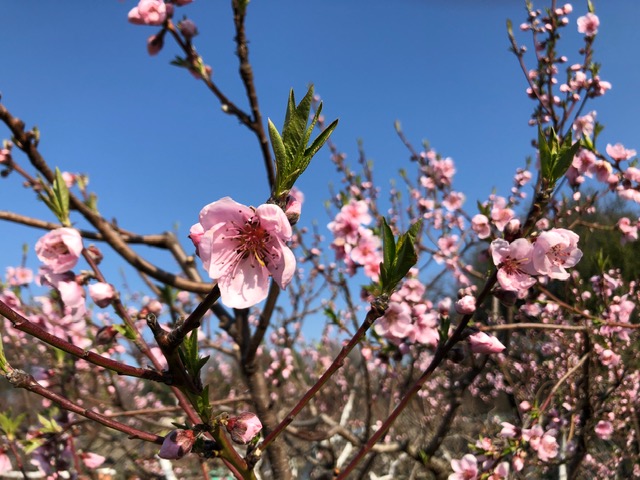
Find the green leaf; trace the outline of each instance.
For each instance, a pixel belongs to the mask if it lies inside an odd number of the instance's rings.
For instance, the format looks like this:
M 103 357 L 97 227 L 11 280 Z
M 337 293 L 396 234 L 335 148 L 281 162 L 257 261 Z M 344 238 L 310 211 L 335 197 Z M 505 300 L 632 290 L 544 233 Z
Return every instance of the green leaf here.
M 26 416 L 26 413 L 22 413 L 13 418 L 10 411 L 6 414 L 0 411 L 0 430 L 6 435 L 9 440 L 15 439 L 17 433 L 20 425 Z
M 544 178 L 550 178 L 552 169 L 552 156 L 551 152 L 546 135 L 545 135 L 541 126 L 538 126 L 538 143 L 541 171 Z
M 322 107 L 322 103 L 318 107 L 308 127 L 309 117 L 313 100 L 313 86 L 310 86 L 304 98 L 296 105 L 294 91 L 290 90 L 283 128 L 281 134 L 269 119 L 268 128 L 276 163 L 276 179 L 272 196 L 275 200 L 280 200 L 294 185 L 299 176 L 304 172 L 313 157 L 325 143 L 337 125 L 336 120 L 316 138 L 309 147 L 307 146 L 319 117 Z
M 4 353 L 3 346 L 2 338 L 0 336 L 0 371 L 5 374 L 9 372 L 10 367 L 7 361 Z M 1 421 L 0 423 L 0 428 L 1 426 Z
M 419 221 L 412 225 L 408 231 L 401 235 L 396 243 L 391 230 L 384 218 L 382 225 L 383 249 L 383 261 L 381 265 L 380 282 L 383 293 L 390 294 L 409 271 L 417 263 L 417 254 L 415 246 L 417 237 L 421 227 L 421 222 Z
M 570 131 L 564 140 L 563 145 L 559 150 L 553 170 L 552 175 L 555 181 L 563 177 L 570 167 L 577 152 L 582 144 L 579 142 L 572 143 L 572 137 Z
M 137 337 L 135 332 L 132 328 L 127 325 L 112 324 L 112 328 L 115 330 L 126 338 L 131 340 L 135 340 Z
M 44 433 L 59 433 L 63 431 L 62 427 L 53 419 L 48 419 L 42 415 L 38 413 L 38 419 L 43 427 L 41 431 Z

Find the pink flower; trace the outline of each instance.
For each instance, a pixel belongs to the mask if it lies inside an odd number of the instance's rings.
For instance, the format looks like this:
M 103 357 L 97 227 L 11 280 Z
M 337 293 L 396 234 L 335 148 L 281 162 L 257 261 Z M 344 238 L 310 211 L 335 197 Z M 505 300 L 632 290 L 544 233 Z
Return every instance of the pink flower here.
M 194 22 L 188 19 L 184 19 L 178 23 L 178 27 L 183 36 L 188 40 L 190 40 L 198 34 L 198 29 Z
M 406 303 L 390 302 L 389 306 L 384 315 L 379 319 L 374 328 L 377 334 L 393 340 L 402 341 L 407 337 L 412 329 L 412 325 L 411 310 Z
M 531 265 L 531 258 L 533 247 L 526 239 L 520 238 L 510 243 L 502 239 L 497 239 L 492 242 L 490 248 L 491 253 L 494 263 L 498 268 L 497 278 L 502 289 L 510 291 L 521 291 L 527 289 L 536 283 L 536 280 L 530 275 L 534 272 Z
M 475 456 L 471 454 L 465 454 L 460 461 L 456 459 L 451 460 L 451 466 L 454 472 L 453 474 L 449 475 L 448 480 L 477 480 L 478 472 L 477 460 Z
M 477 234 L 479 239 L 485 239 L 491 235 L 491 229 L 489 223 L 489 219 L 485 215 L 481 214 L 477 214 L 472 218 L 471 225 L 472 230 Z
M 162 49 L 164 45 L 164 34 L 155 34 L 150 36 L 147 40 L 147 51 L 150 56 L 154 56 L 158 54 Z
M 565 229 L 552 229 L 548 231 L 541 233 L 533 246 L 532 255 L 532 262 L 535 269 L 539 274 L 548 276 L 555 279 L 566 280 L 570 275 L 565 269 L 576 265 L 582 256 L 582 251 L 577 248 L 579 237 L 576 233 Z
M 600 420 L 597 424 L 594 429 L 598 437 L 602 439 L 602 440 L 606 440 L 610 439 L 614 431 L 613 426 L 610 421 L 606 421 Z
M 256 415 L 250 412 L 243 412 L 238 416 L 229 418 L 226 425 L 227 430 L 231 435 L 233 441 L 240 444 L 247 444 L 259 433 L 262 428 L 262 424 Z
M 507 203 L 505 198 L 499 196 L 495 198 L 493 206 L 491 212 L 491 218 L 494 223 L 499 231 L 503 231 L 507 223 L 515 216 L 515 212 L 511 209 L 506 207 Z
M 190 452 L 195 442 L 196 438 L 194 432 L 190 430 L 174 430 L 166 435 L 158 455 L 161 458 L 172 460 L 173 459 L 179 459 Z
M 631 149 L 627 149 L 620 143 L 616 143 L 615 145 L 607 144 L 606 149 L 607 154 L 612 158 L 617 161 L 622 161 L 627 160 L 636 155 L 636 150 Z
M 638 229 L 637 225 L 631 225 L 629 218 L 625 217 L 621 217 L 618 222 L 617 225 L 618 228 L 624 236 L 622 239 L 622 244 L 629 242 L 638 240 Z
M 128 15 L 128 19 L 132 24 L 151 25 L 162 25 L 166 19 L 167 11 L 164 1 L 160 0 L 140 0 L 137 6 L 130 11 Z
M 478 332 L 468 337 L 469 344 L 472 352 L 483 354 L 500 353 L 506 348 L 498 339 L 483 332 Z
M 204 233 L 197 244 L 199 255 L 210 277 L 218 282 L 223 303 L 233 308 L 247 308 L 265 299 L 268 292 L 269 276 L 273 277 L 276 282 L 281 288 L 285 288 L 292 279 L 296 265 L 295 257 L 285 242 L 291 239 L 292 230 L 284 212 L 276 205 L 264 204 L 256 208 L 248 207 L 226 197 L 204 207 L 200 213 L 199 219 Z
M 6 473 L 12 470 L 12 465 L 9 456 L 2 450 L 0 450 L 0 473 Z
M 93 301 L 98 307 L 103 308 L 109 305 L 113 300 L 115 296 L 115 291 L 112 285 L 104 282 L 97 282 L 89 285 L 88 289 L 90 296 Z
M 85 465 L 89 469 L 95 469 L 104 463 L 106 457 L 93 453 L 88 452 L 86 453 L 80 453 L 80 457 Z
M 66 171 L 61 174 L 67 188 L 71 188 L 76 182 L 77 178 L 77 176 L 69 172 L 66 172 Z
M 36 253 L 38 257 L 52 272 L 57 274 L 71 270 L 77 263 L 80 255 L 83 249 L 82 239 L 78 231 L 72 228 L 65 227 L 50 231 L 38 240 L 35 247 Z
M 590 12 L 583 16 L 582 16 L 577 19 L 578 31 L 580 33 L 582 33 L 589 37 L 593 36 L 597 33 L 600 22 L 598 16 Z
M 33 280 L 33 273 L 31 269 L 24 267 L 6 267 L 6 275 L 9 286 L 20 286 L 30 284 Z
M 472 314 L 476 309 L 476 300 L 474 296 L 470 295 L 465 295 L 455 303 L 455 308 L 456 312 L 463 315 Z
M 501 424 L 503 428 L 502 429 L 499 435 L 504 438 L 515 438 L 520 435 L 519 434 L 519 430 L 517 427 L 510 423 L 506 422 L 502 422 Z

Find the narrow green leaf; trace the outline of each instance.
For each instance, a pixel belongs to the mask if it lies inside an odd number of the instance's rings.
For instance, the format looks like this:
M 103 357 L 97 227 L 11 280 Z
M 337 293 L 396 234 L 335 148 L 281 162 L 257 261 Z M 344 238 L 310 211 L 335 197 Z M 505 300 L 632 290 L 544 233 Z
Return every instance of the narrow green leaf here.
M 307 156 L 310 158 L 316 154 L 322 147 L 326 142 L 337 126 L 338 124 L 338 119 L 336 119 L 328 126 L 324 129 L 318 137 L 314 140 L 312 144 L 305 152 L 305 156 Z
M 538 126 L 538 144 L 540 161 L 541 171 L 544 178 L 550 179 L 552 170 L 552 159 L 551 150 L 546 135 L 545 135 L 541 126 Z
M 394 264 L 396 259 L 396 248 L 395 239 L 391 230 L 387 223 L 385 218 L 383 218 L 382 229 L 383 251 L 383 263 L 387 269 L 391 268 Z
M 70 225 L 69 216 L 69 191 L 58 167 L 55 168 L 55 176 L 53 186 L 54 202 L 56 203 L 59 214 L 58 217 L 63 225 L 68 226 Z

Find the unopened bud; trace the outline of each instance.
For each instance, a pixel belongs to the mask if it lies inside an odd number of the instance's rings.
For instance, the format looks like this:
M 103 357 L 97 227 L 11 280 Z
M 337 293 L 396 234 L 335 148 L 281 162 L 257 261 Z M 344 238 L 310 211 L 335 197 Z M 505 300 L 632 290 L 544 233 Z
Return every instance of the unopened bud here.
M 227 430 L 230 434 L 233 441 L 240 444 L 247 444 L 259 433 L 262 428 L 262 424 L 256 415 L 250 412 L 243 412 L 239 416 L 228 418 L 226 426 Z
M 189 430 L 174 430 L 167 435 L 166 435 L 161 448 L 158 454 L 160 458 L 172 460 L 173 459 L 179 459 L 190 452 L 195 442 L 196 437 L 193 431 Z

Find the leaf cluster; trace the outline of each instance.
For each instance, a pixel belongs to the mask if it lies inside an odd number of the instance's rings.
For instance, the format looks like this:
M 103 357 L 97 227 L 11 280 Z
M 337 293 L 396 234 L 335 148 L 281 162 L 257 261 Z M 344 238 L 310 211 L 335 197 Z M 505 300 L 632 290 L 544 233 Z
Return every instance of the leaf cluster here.
M 296 105 L 293 89 L 290 93 L 284 123 L 281 134 L 269 118 L 268 123 L 269 134 L 275 157 L 276 167 L 276 178 L 272 197 L 277 201 L 283 199 L 294 185 L 298 178 L 308 166 L 312 158 L 322 147 L 338 124 L 337 119 L 324 129 L 320 135 L 308 146 L 312 132 L 322 111 L 322 103 L 320 103 L 313 116 L 310 125 L 308 125 L 313 97 L 313 84 L 298 105 Z
M 553 128 L 551 128 L 548 137 L 540 126 L 539 127 L 538 134 L 538 144 L 542 177 L 548 184 L 551 189 L 559 179 L 563 177 L 571 165 L 573 158 L 582 144 L 579 142 L 572 143 L 572 138 L 570 130 L 561 142 Z
M 417 262 L 416 240 L 421 227 L 421 221 L 416 222 L 410 227 L 408 231 L 398 237 L 397 243 L 392 232 L 384 217 L 382 227 L 383 249 L 383 261 L 380 265 L 380 285 L 383 294 L 391 294 L 397 285 Z

